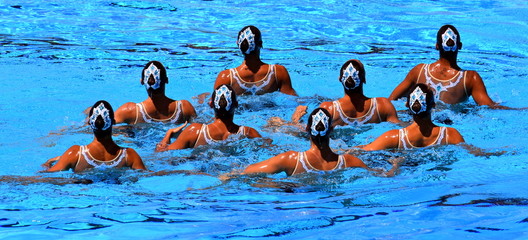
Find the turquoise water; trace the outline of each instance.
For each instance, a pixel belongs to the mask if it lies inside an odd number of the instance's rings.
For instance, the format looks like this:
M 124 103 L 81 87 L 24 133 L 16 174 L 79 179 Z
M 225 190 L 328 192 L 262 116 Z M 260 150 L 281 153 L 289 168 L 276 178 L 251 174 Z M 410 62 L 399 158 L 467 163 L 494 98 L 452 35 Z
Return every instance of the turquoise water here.
M 461 67 L 480 72 L 493 100 L 510 107 L 526 107 L 527 86 L 524 82 L 527 75 L 528 7 L 524 1 L 389 1 L 322 2 L 302 1 L 183 1 L 41 1 L 0 3 L 0 62 L 2 66 L 2 96 L 0 106 L 0 158 L 2 162 L 0 190 L 0 238 L 12 239 L 87 238 L 107 239 L 122 238 L 158 239 L 173 238 L 255 238 L 260 237 L 337 239 L 436 239 L 441 238 L 522 239 L 527 237 L 528 221 L 527 159 L 526 112 L 493 110 L 474 106 L 473 101 L 435 113 L 437 119 L 450 118 L 469 144 L 491 151 L 506 151 L 500 156 L 476 157 L 456 145 L 415 151 L 358 153 L 359 157 L 372 166 L 390 168 L 385 160 L 392 156 L 406 156 L 407 162 L 395 178 L 382 178 L 354 169 L 322 175 L 306 175 L 288 178 L 281 174 L 267 177 L 237 177 L 225 182 L 217 177 L 288 150 L 304 151 L 310 146 L 304 135 L 296 136 L 288 133 L 288 128 L 275 130 L 263 127 L 270 116 L 289 117 L 297 105 L 306 104 L 312 109 L 322 101 L 340 97 L 343 89 L 337 80 L 339 66 L 348 59 L 357 58 L 365 64 L 367 73 L 367 96 L 387 96 L 415 64 L 436 60 L 434 45 L 436 31 L 442 24 L 453 24 L 459 29 L 464 45 L 459 57 Z M 252 23 L 262 30 L 264 43 L 263 61 L 285 65 L 300 98 L 285 96 L 278 93 L 252 98 L 243 97 L 235 121 L 254 127 L 273 142 L 273 147 L 261 140 L 245 140 L 191 150 L 154 153 L 154 148 L 168 126 L 117 128 L 115 137 L 119 144 L 136 149 L 150 170 L 190 170 L 208 175 L 171 174 L 164 176 L 144 176 L 134 171 L 38 174 L 42 162 L 65 151 L 72 144 L 88 144 L 93 139 L 89 129 L 83 126 L 82 111 L 99 99 L 107 99 L 115 108 L 128 101 L 139 102 L 146 98 L 145 90 L 139 83 L 141 67 L 150 60 L 159 60 L 167 66 L 170 80 L 167 93 L 171 98 L 191 100 L 200 116 L 197 121 L 208 121 L 213 114 L 207 106 L 197 103 L 193 96 L 210 91 L 218 72 L 238 65 L 242 59 L 236 48 L 235 39 L 240 28 Z M 384 123 L 357 128 L 341 128 L 334 132 L 332 146 L 339 150 L 366 143 L 397 125 Z M 93 184 L 35 184 L 8 179 L 5 175 L 59 177 L 94 180 Z M 397 109 L 404 110 L 404 102 L 395 102 Z M 402 111 L 401 119 L 410 120 Z

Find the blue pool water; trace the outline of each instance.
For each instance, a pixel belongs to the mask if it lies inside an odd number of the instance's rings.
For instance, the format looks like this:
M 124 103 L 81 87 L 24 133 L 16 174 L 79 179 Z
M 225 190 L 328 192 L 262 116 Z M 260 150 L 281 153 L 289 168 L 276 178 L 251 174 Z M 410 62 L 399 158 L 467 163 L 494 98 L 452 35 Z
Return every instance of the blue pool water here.
M 474 102 L 436 112 L 436 118 L 450 118 L 469 144 L 491 151 L 506 151 L 501 156 L 475 157 L 459 146 L 447 146 L 414 151 L 357 153 L 370 166 L 389 168 L 386 159 L 392 156 L 405 156 L 407 161 L 395 178 L 377 177 L 356 168 L 322 175 L 240 177 L 222 182 L 218 177 L 288 150 L 304 151 L 310 146 L 304 135 L 295 136 L 286 128 L 276 130 L 264 127 L 270 116 L 289 117 L 297 105 L 306 104 L 312 109 L 322 101 L 342 97 L 342 88 L 337 79 L 339 66 L 348 59 L 357 58 L 365 64 L 367 73 L 366 95 L 386 97 L 415 64 L 436 60 L 434 45 L 436 30 L 443 24 L 453 24 L 459 29 L 464 45 L 459 57 L 461 67 L 478 71 L 484 80 L 491 98 L 509 107 L 526 107 L 528 64 L 528 4 L 524 1 L 334 1 L 317 2 L 302 0 L 268 1 L 51 1 L 0 1 L 0 55 L 2 91 L 0 105 L 0 176 L 0 238 L 11 239 L 112 239 L 223 238 L 236 239 L 266 237 L 286 238 L 349 239 L 522 239 L 528 237 L 527 139 L 526 110 L 503 111 L 474 106 Z M 134 171 L 74 174 L 70 172 L 39 174 L 40 164 L 49 158 L 61 154 L 72 144 L 88 144 L 93 139 L 89 129 L 83 126 L 83 110 L 99 99 L 106 99 L 116 108 L 127 101 L 140 102 L 147 96 L 139 82 L 141 67 L 150 60 L 159 60 L 167 66 L 170 80 L 167 94 L 173 98 L 190 100 L 195 106 L 202 122 L 208 121 L 213 114 L 207 106 L 199 103 L 192 97 L 211 90 L 218 71 L 238 66 L 242 60 L 234 41 L 239 29 L 253 23 L 263 31 L 264 48 L 261 55 L 265 62 L 282 64 L 288 68 L 299 98 L 277 93 L 253 98 L 243 97 L 235 121 L 257 129 L 275 145 L 259 140 L 245 140 L 189 150 L 156 153 L 152 150 L 169 126 L 118 127 L 115 138 L 120 145 L 136 148 L 150 170 L 190 170 L 203 175 L 172 174 L 163 176 L 144 176 Z M 371 141 L 382 133 L 399 126 L 384 123 L 357 128 L 339 128 L 333 134 L 332 147 L 342 150 Z M 18 176 L 34 176 L 91 179 L 95 183 L 62 185 L 20 182 Z M 395 106 L 403 111 L 405 105 L 399 100 Z M 402 111 L 400 117 L 408 121 L 409 117 Z

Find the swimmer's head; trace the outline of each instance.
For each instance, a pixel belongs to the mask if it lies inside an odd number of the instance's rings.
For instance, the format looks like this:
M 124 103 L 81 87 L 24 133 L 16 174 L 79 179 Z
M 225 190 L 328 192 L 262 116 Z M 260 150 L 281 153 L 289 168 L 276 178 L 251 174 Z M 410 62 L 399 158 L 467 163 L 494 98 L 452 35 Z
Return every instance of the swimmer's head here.
M 435 105 L 434 100 L 434 94 L 431 89 L 424 84 L 419 83 L 421 84 L 417 84 L 412 88 L 407 97 L 407 106 L 409 109 L 411 115 L 418 115 L 422 116 L 429 113 Z
M 227 116 L 233 116 L 235 109 L 238 105 L 237 98 L 236 100 L 236 95 L 233 89 L 230 85 L 223 84 L 216 88 L 212 95 L 212 100 L 211 98 L 210 106 L 215 110 L 215 115 L 219 118 Z
M 366 82 L 365 77 L 365 72 L 363 64 L 359 60 L 351 59 L 344 63 L 340 70 L 339 80 L 343 85 L 346 90 L 351 90 L 356 89 L 360 86 Z
M 319 145 L 325 141 L 329 141 L 329 136 L 332 130 L 332 117 L 326 109 L 322 108 L 317 108 L 309 115 L 306 130 L 309 135 L 311 140 Z
M 454 26 L 450 25 L 444 25 L 438 30 L 437 35 L 437 39 L 436 48 L 442 53 L 447 53 L 451 52 L 455 53 L 462 48 L 462 45 L 459 32 L 458 31 Z
M 166 70 L 162 63 L 157 61 L 149 61 L 144 67 L 142 72 L 141 83 L 141 84 L 145 86 L 147 90 L 156 90 L 168 83 L 168 80 Z
M 111 133 L 112 127 L 115 122 L 114 116 L 114 112 L 110 104 L 106 101 L 100 100 L 93 105 L 89 113 L 88 122 L 91 127 L 96 135 L 106 133 Z
M 259 29 L 255 27 L 250 25 L 243 28 L 239 31 L 237 39 L 237 45 L 244 55 L 248 55 L 253 53 L 258 52 L 259 49 L 262 48 L 262 40 L 261 33 Z

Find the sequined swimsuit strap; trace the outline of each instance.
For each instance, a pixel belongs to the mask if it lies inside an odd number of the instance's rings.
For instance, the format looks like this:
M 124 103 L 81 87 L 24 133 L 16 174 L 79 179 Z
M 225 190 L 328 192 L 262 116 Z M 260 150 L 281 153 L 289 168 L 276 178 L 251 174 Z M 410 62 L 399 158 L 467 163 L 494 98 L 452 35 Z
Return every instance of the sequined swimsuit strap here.
M 107 161 L 101 161 L 96 159 L 89 153 L 88 148 L 84 147 L 82 153 L 85 160 L 88 164 L 95 168 L 110 168 L 118 166 L 122 161 L 124 159 L 127 157 L 126 150 L 125 148 L 120 149 L 118 154 L 113 160 Z
M 149 117 L 146 113 L 146 110 L 143 104 L 144 103 L 141 103 L 137 104 L 138 109 L 139 107 L 139 112 L 141 115 L 144 121 L 145 122 L 147 123 L 151 123 L 151 119 Z
M 446 132 L 447 128 L 445 127 L 440 127 L 439 134 L 438 132 L 438 137 L 434 144 L 435 145 L 441 145 L 444 139 L 445 137 L 447 141 L 447 130 Z
M 344 155 L 339 155 L 338 159 L 338 163 L 337 163 L 335 168 L 333 169 L 341 169 L 346 168 L 346 161 L 344 157 Z
M 399 138 L 398 147 L 400 149 L 405 149 L 403 150 L 411 149 L 409 142 L 408 143 L 407 133 L 404 127 L 403 129 L 399 129 L 398 136 L 399 134 Z
M 181 110 L 182 112 L 182 105 L 181 101 L 176 101 L 176 108 L 173 114 L 169 119 L 171 123 L 176 123 L 178 119 L 180 119 L 181 114 L 182 116 Z
M 305 171 L 306 172 L 314 172 L 312 168 L 309 167 L 309 163 L 306 162 L 308 161 L 305 153 L 303 152 L 299 152 L 298 160 L 301 165 Z
M 340 117 L 343 122 L 349 125 L 361 125 L 366 123 L 369 122 L 377 111 L 377 103 L 375 98 L 371 98 L 371 103 L 369 109 L 365 115 L 360 117 L 354 118 L 352 118 L 346 115 L 343 110 L 339 101 L 337 100 L 333 102 L 334 108 L 339 114 Z M 379 116 L 379 111 L 378 113 L 378 118 Z

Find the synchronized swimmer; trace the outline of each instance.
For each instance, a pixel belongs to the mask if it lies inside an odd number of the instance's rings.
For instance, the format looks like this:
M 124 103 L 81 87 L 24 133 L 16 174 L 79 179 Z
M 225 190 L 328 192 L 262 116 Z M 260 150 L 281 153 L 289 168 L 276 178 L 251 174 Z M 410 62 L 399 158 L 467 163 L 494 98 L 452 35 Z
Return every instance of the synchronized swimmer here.
M 346 95 L 337 100 L 323 103 L 309 115 L 306 128 L 311 144 L 310 150 L 302 152 L 288 151 L 266 160 L 248 166 L 243 173 L 272 173 L 285 172 L 288 176 L 308 172 L 320 172 L 356 166 L 392 177 L 397 171 L 402 159 L 390 159 L 393 168 L 386 172 L 368 167 L 361 159 L 349 154 L 338 155 L 329 147 L 330 135 L 334 127 L 349 125 L 354 126 L 373 123 L 388 122 L 401 124 L 391 100 L 406 97 L 406 105 L 414 120 L 407 127 L 388 131 L 371 143 L 360 147 L 368 151 L 387 149 L 407 149 L 449 144 L 463 144 L 465 139 L 455 128 L 436 126 L 431 119 L 431 111 L 437 102 L 451 104 L 464 103 L 471 95 L 478 105 L 486 105 L 492 108 L 510 109 L 491 100 L 478 72 L 462 70 L 457 64 L 457 55 L 462 46 L 458 30 L 453 25 L 444 25 L 437 32 L 436 48 L 440 55 L 439 60 L 431 64 L 420 64 L 413 68 L 388 98 L 369 98 L 364 95 L 363 86 L 366 82 L 366 73 L 361 61 L 354 59 L 345 62 L 340 70 L 339 79 Z M 176 101 L 165 96 L 165 86 L 168 82 L 166 69 L 160 62 L 150 61 L 144 67 L 140 81 L 146 88 L 149 97 L 141 103 L 126 103 L 114 113 L 109 103 L 100 100 L 91 107 L 88 120 L 96 138 L 86 146 L 73 146 L 62 155 L 46 161 L 44 173 L 72 169 L 76 172 L 94 168 L 126 167 L 136 169 L 146 169 L 141 158 L 133 149 L 120 147 L 112 139 L 112 126 L 116 123 L 134 124 L 160 122 L 170 124 L 184 123 L 167 131 L 164 137 L 156 147 L 156 151 L 162 151 L 188 148 L 220 142 L 232 137 L 260 138 L 260 132 L 250 127 L 237 125 L 233 121 L 238 102 L 237 95 L 258 95 L 278 91 L 285 94 L 297 96 L 285 67 L 277 64 L 267 64 L 261 61 L 262 36 L 260 30 L 253 26 L 246 26 L 238 33 L 237 44 L 245 59 L 240 66 L 222 71 L 217 76 L 209 105 L 215 113 L 214 121 L 210 124 L 193 123 L 187 126 L 196 116 L 195 108 L 186 100 Z M 294 116 L 297 121 L 306 111 L 306 107 L 300 106 Z

